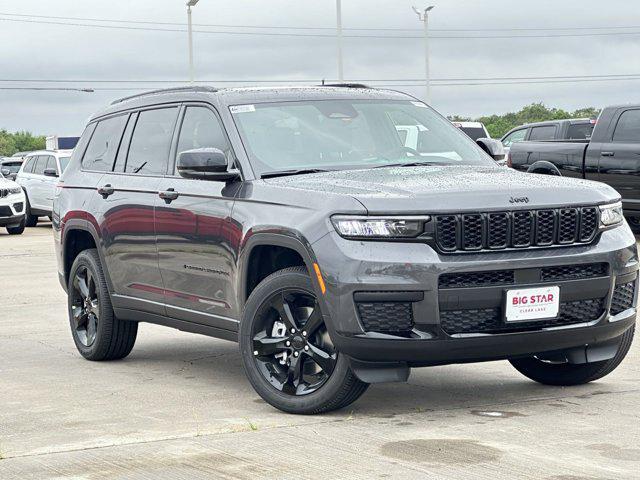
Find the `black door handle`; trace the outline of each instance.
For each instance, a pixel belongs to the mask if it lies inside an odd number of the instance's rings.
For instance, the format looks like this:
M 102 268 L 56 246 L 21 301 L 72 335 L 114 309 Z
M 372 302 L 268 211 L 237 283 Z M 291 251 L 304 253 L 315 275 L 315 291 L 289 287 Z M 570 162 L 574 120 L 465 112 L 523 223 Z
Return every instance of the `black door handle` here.
M 109 184 L 107 184 L 101 187 L 98 187 L 97 192 L 105 199 L 106 199 L 115 192 L 115 189 Z
M 611 157 L 615 156 L 615 152 L 609 151 L 603 151 L 602 153 L 601 151 L 601 156 L 606 157 Z
M 168 190 L 161 192 L 159 192 L 159 197 L 165 201 L 165 203 L 169 204 L 174 200 L 175 200 L 179 197 L 179 193 L 174 190 L 173 188 L 169 188 Z

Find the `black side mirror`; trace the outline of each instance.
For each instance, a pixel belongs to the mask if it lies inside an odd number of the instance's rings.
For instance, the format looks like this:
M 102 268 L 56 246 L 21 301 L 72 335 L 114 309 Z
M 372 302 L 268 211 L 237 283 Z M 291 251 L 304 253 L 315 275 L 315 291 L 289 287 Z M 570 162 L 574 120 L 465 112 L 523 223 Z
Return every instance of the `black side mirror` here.
M 479 138 L 476 142 L 485 152 L 495 160 L 498 161 L 505 159 L 505 151 L 502 143 L 498 140 L 487 138 Z
M 44 176 L 51 177 L 58 177 L 58 174 L 56 169 L 54 168 L 48 168 L 44 170 Z
M 233 180 L 239 177 L 239 171 L 228 171 L 229 165 L 225 155 L 220 149 L 214 148 L 201 148 L 180 152 L 178 156 L 177 168 L 178 172 L 182 177 L 195 179 L 225 181 Z

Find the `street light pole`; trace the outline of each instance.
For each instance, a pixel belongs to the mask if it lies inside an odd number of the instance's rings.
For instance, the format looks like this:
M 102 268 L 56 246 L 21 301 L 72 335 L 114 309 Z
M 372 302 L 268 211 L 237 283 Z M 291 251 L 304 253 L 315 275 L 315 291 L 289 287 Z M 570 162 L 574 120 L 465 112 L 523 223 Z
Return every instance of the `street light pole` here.
M 189 64 L 189 77 L 190 83 L 194 83 L 194 74 L 193 51 L 193 46 L 192 23 L 192 17 L 191 8 L 197 4 L 199 0 L 190 0 L 185 4 L 187 5 L 188 27 L 188 42 Z
M 430 6 L 422 11 L 415 7 L 412 7 L 415 12 L 418 16 L 419 20 L 424 23 L 424 37 L 425 59 L 425 81 L 426 85 L 425 94 L 425 101 L 428 105 L 431 101 L 430 82 L 430 56 L 429 45 L 428 22 L 429 13 L 435 6 Z
M 337 37 L 338 59 L 338 78 L 339 82 L 344 82 L 343 56 L 343 42 L 342 19 L 342 11 L 341 0 L 336 0 L 337 26 Z

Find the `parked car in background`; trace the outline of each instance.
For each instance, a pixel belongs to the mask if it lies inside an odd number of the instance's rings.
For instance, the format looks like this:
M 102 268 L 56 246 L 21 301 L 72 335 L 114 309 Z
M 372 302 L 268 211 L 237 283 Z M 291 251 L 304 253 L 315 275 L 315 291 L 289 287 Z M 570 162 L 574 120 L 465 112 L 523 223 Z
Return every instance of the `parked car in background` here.
M 591 138 L 592 133 L 596 124 L 596 119 L 581 118 L 583 119 L 570 119 L 541 122 L 522 125 L 511 130 L 504 135 L 501 140 L 507 154 L 512 144 L 521 141 L 527 141 L 560 140 L 564 139 L 571 140 L 583 140 Z
M 486 128 L 481 122 L 453 122 L 453 125 L 461 130 L 471 138 L 475 141 L 481 138 L 491 138 L 491 137 Z
M 15 181 L 23 188 L 26 198 L 25 222 L 27 227 L 32 227 L 36 225 L 39 217 L 46 216 L 51 218 L 53 198 L 58 179 L 67 166 L 72 152 L 67 150 L 55 151 L 44 150 L 28 153 Z
M 401 92 L 349 87 L 230 88 L 188 87 L 145 93 L 117 101 L 91 118 L 54 199 L 53 230 L 60 283 L 67 293 L 69 327 L 80 355 L 94 361 L 122 359 L 134 348 L 140 320 L 240 342 L 240 355 L 249 380 L 261 398 L 285 412 L 314 414 L 345 407 L 360 397 L 371 383 L 407 380 L 412 367 L 508 359 L 524 375 L 543 384 L 570 386 L 594 381 L 615 370 L 629 350 L 635 326 L 638 269 L 636 240 L 622 216 L 619 194 L 605 184 L 576 179 L 536 176 L 498 167 L 473 141 L 427 105 Z M 400 131 L 428 133 L 439 142 L 420 142 L 408 147 Z
M 591 179 L 603 182 L 613 187 L 621 194 L 624 213 L 635 232 L 640 230 L 640 105 L 607 106 L 602 112 L 589 139 L 580 139 L 560 141 L 528 141 L 512 144 L 508 164 L 517 170 L 538 173 Z
M 6 178 L 0 172 L 0 227 L 5 227 L 9 234 L 14 235 L 23 233 L 25 226 L 25 217 L 24 213 L 25 207 L 25 197 L 22 188 L 15 182 Z
M 0 173 L 2 173 L 4 177 L 14 181 L 24 161 L 21 157 L 5 157 L 0 159 Z

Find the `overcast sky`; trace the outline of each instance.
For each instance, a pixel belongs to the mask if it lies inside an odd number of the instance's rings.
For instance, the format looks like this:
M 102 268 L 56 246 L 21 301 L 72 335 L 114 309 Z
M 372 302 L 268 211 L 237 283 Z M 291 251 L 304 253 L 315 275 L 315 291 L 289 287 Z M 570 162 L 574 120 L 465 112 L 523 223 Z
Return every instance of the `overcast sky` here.
M 187 34 L 183 33 L 7 21 L 2 19 L 81 23 L 92 22 L 5 16 L 12 14 L 186 23 L 185 0 L 55 0 L 23 0 L 19 2 L 0 2 L 0 79 L 75 79 L 84 81 L 56 86 L 125 88 L 131 84 L 98 84 L 94 80 L 184 80 L 188 79 Z M 437 31 L 445 29 L 537 28 L 638 26 L 621 31 L 640 32 L 640 2 L 627 0 L 518 0 L 342 0 L 344 28 L 422 28 L 410 6 L 436 5 L 430 16 L 432 35 L 478 35 L 586 33 L 578 31 L 460 32 Z M 495 39 L 431 39 L 431 78 L 523 77 L 575 75 L 640 74 L 640 35 Z M 331 38 L 225 35 L 194 33 L 196 80 L 322 79 L 336 77 L 336 41 Z M 432 86 L 432 104 L 443 113 L 473 116 L 519 110 L 522 106 L 536 101 L 565 109 L 640 101 L 640 80 L 606 82 L 472 86 Z M 88 116 L 111 100 L 136 91 L 98 91 L 94 93 L 0 90 L 0 128 L 29 130 L 38 134 L 80 135 Z M 194 24 L 208 24 L 335 27 L 335 0 L 201 0 L 193 11 Z M 424 48 L 422 39 L 345 38 L 345 76 L 351 79 L 419 79 L 424 77 Z M 181 29 L 185 26 L 112 24 L 120 26 Z M 1 87 L 55 85 L 0 82 Z M 411 93 L 423 97 L 424 87 L 400 87 Z M 347 35 L 390 34 L 394 32 L 348 31 Z M 197 30 L 222 30 L 214 27 L 193 27 Z M 332 31 L 315 30 L 306 33 L 332 34 Z M 420 35 L 420 31 L 396 33 L 402 35 Z

